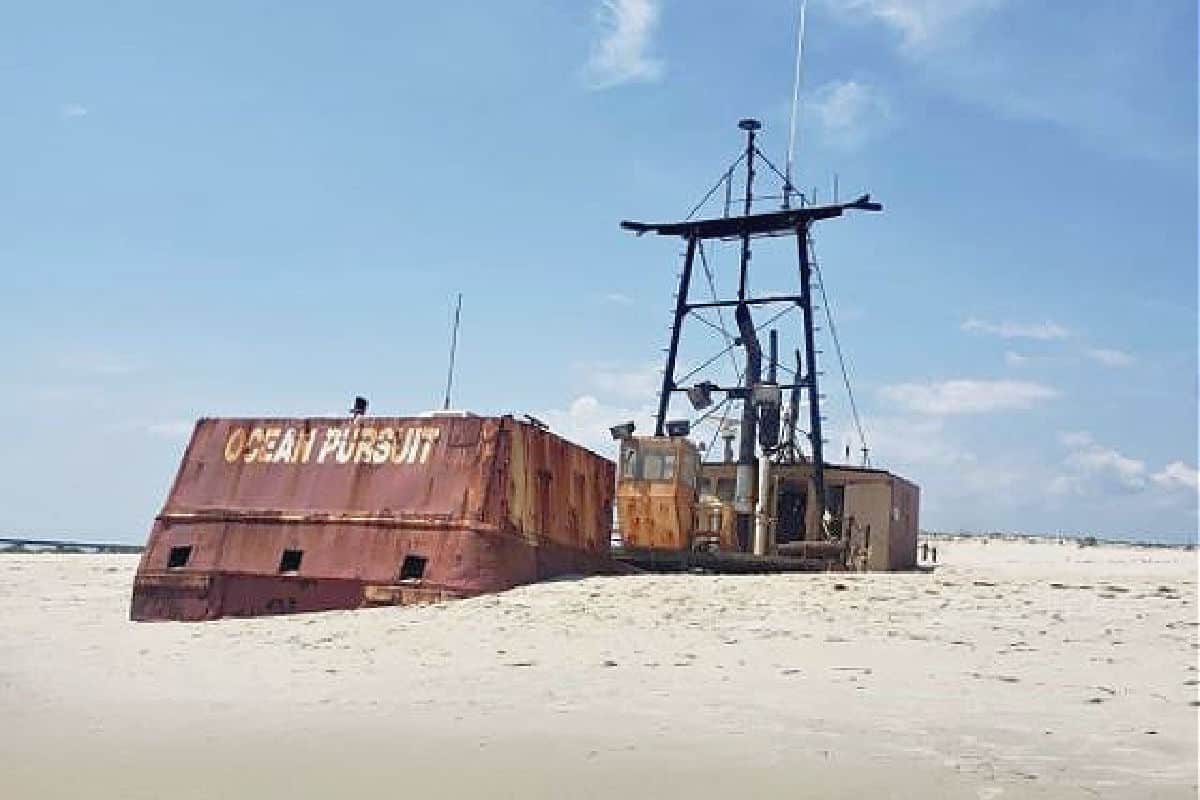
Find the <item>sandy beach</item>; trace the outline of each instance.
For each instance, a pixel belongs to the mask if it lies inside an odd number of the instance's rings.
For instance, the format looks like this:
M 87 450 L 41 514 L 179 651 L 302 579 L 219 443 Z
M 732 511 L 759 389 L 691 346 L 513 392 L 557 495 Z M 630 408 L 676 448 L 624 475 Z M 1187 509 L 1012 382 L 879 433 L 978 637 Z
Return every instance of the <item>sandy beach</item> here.
M 1119 546 L 1078 547 L 1075 543 L 959 540 L 938 542 L 940 566 L 927 573 L 765 576 L 642 576 L 554 582 L 442 605 L 189 624 L 127 622 L 134 556 L 0 555 L 0 772 L 4 798 L 144 798 L 401 796 L 446 797 L 916 797 L 1191 798 L 1196 796 L 1197 674 L 1196 552 Z

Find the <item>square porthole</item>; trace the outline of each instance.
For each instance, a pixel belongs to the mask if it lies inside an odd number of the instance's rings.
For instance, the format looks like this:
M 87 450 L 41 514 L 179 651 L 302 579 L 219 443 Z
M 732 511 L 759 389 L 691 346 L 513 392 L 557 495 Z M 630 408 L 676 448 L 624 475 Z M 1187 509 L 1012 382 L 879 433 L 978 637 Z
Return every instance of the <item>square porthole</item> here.
M 169 552 L 167 569 L 179 569 L 187 565 L 190 559 L 193 548 L 190 544 L 185 546 L 175 546 L 171 548 Z
M 416 581 L 422 579 L 424 574 L 428 558 L 416 555 L 406 555 L 401 566 L 399 577 L 400 581 Z
M 303 556 L 303 550 L 285 549 L 282 554 L 279 565 L 279 573 L 299 572 Z

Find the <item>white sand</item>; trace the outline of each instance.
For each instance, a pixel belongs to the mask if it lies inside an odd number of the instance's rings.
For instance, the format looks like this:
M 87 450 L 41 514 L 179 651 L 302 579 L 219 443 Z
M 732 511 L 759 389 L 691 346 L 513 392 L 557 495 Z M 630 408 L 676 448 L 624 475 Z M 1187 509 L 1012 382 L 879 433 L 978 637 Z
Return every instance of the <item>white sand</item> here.
M 192 624 L 136 624 L 125 621 L 135 556 L 0 555 L 0 795 L 5 798 L 380 797 L 966 797 L 1196 797 L 1197 554 L 1178 551 L 1042 543 L 954 541 L 938 543 L 941 566 L 932 574 L 737 577 L 652 576 L 556 582 L 445 605 Z

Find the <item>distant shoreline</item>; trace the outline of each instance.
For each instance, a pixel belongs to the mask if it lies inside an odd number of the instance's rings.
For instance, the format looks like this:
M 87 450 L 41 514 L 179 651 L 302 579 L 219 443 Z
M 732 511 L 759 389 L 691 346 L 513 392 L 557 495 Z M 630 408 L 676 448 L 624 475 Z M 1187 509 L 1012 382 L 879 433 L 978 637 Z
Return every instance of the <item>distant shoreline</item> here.
M 36 553 L 49 552 L 65 554 L 77 553 L 94 554 L 140 554 L 144 549 L 143 545 L 121 543 L 42 539 L 32 538 L 0 537 L 0 554 Z
M 963 532 L 923 531 L 918 535 L 923 539 L 948 541 L 953 540 L 976 539 L 1008 541 L 1024 541 L 1033 543 L 1052 542 L 1073 542 L 1083 546 L 1108 546 L 1112 545 L 1175 549 L 1190 551 L 1197 549 L 1197 535 L 1185 534 L 1180 534 L 1178 539 L 1171 535 L 1163 535 L 1159 536 L 1147 535 L 1140 538 L 1135 534 L 1131 534 L 1127 537 L 1095 536 L 1078 533 L 1065 534 L 989 532 Z
M 1197 535 L 1189 534 L 1170 535 L 1138 537 L 1132 534 L 1127 537 L 1095 536 L 1077 533 L 1069 534 L 1015 533 L 1006 532 L 928 531 L 922 530 L 919 535 L 921 539 L 948 541 L 970 539 L 1010 541 L 1022 541 L 1037 543 L 1061 541 L 1076 543 L 1081 546 L 1113 545 L 1176 549 L 1191 551 L 1198 549 Z M 92 542 L 75 540 L 14 537 L 0 537 L 0 554 L 9 553 L 49 552 L 68 553 L 114 553 L 139 554 L 145 548 L 140 544 L 113 542 Z

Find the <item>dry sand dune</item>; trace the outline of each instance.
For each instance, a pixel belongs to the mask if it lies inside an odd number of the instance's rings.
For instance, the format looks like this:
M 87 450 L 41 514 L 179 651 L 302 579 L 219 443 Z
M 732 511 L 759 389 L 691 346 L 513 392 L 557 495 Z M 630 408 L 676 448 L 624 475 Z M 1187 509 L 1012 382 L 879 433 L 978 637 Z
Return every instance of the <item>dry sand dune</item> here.
M 1190 798 L 1196 796 L 1197 698 L 1196 554 L 1184 551 L 1049 543 L 955 541 L 938 543 L 942 564 L 934 573 L 747 577 L 645 576 L 555 582 L 443 605 L 195 624 L 135 624 L 125 621 L 135 557 L 11 554 L 0 559 L 0 795 L 6 798 L 381 797 L 717 797 Z

